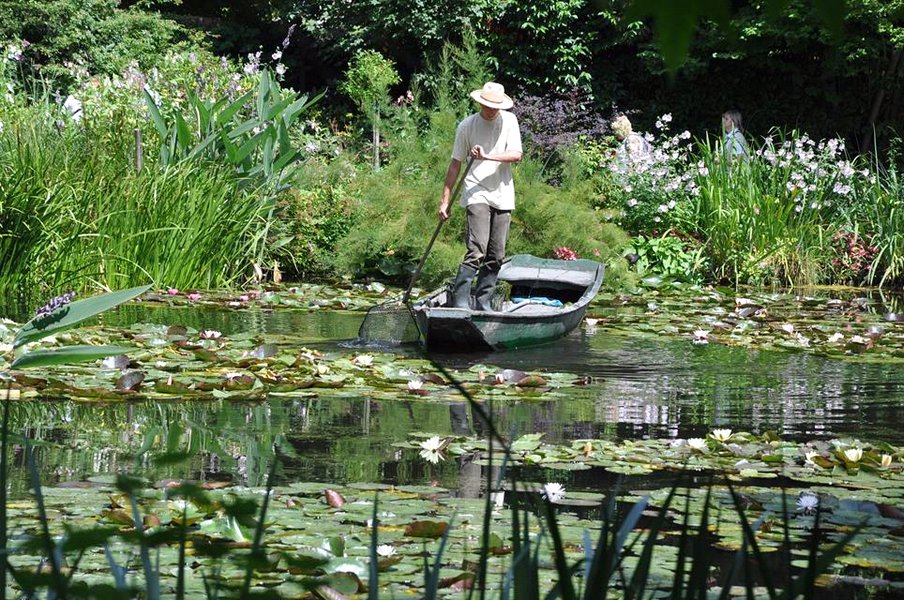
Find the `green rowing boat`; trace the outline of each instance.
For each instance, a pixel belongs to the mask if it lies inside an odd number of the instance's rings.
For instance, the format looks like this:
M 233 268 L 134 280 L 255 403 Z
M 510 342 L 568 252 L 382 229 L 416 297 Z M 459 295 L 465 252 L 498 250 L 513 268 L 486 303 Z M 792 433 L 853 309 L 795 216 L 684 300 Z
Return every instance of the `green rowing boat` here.
M 548 342 L 566 335 L 579 325 L 602 283 L 605 269 L 603 264 L 589 260 L 566 260 L 544 259 L 528 255 L 516 255 L 507 260 L 501 268 L 498 281 L 508 283 L 497 288 L 510 290 L 506 297 L 497 297 L 492 312 L 447 307 L 447 289 L 438 290 L 413 305 L 413 313 L 424 342 L 430 350 L 463 352 L 522 348 Z

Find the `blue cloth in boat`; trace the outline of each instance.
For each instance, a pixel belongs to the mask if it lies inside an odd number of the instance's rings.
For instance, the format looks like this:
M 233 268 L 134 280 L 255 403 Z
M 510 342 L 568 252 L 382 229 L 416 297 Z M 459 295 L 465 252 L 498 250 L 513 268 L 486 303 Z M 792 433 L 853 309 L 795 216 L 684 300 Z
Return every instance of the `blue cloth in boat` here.
M 554 307 L 561 307 L 564 305 L 560 300 L 543 297 L 519 297 L 515 296 L 510 299 L 513 304 L 522 304 L 524 303 L 537 304 Z

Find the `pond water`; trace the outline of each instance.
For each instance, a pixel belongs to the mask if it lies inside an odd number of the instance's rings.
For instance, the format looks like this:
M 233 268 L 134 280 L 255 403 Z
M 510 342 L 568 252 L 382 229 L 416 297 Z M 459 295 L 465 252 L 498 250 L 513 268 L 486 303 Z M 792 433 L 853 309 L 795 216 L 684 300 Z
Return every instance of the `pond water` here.
M 494 397 L 491 405 L 499 430 L 512 437 L 543 432 L 545 441 L 558 442 L 584 438 L 621 439 L 702 437 L 716 426 L 757 433 L 773 431 L 786 439 L 799 441 L 847 437 L 904 446 L 904 372 L 893 363 L 866 364 L 828 358 L 807 352 L 756 350 L 719 344 L 696 345 L 686 338 L 626 334 L 604 326 L 584 327 L 556 343 L 532 349 L 493 354 L 430 356 L 438 365 L 458 370 L 484 364 L 488 373 L 507 368 L 539 373 L 568 373 L 585 384 L 569 388 L 567 399 Z M 482 434 L 481 425 L 464 402 L 434 401 L 417 397 L 364 397 L 319 390 L 301 396 L 250 403 L 225 400 L 198 402 L 73 402 L 15 403 L 12 409 L 11 432 L 23 432 L 37 447 L 40 474 L 48 484 L 93 478 L 148 463 L 140 451 L 155 443 L 190 448 L 193 458 L 187 463 L 155 468 L 161 478 L 221 479 L 261 486 L 272 459 L 274 442 L 282 455 L 276 482 L 321 481 L 339 484 L 360 481 L 406 484 L 437 483 L 471 497 L 480 489 L 479 468 L 450 459 L 434 466 L 394 444 L 407 441 L 411 432 Z M 104 315 L 101 325 L 115 326 L 149 322 L 218 330 L 227 336 L 248 332 L 291 337 L 297 344 L 332 355 L 356 355 L 363 351 L 350 346 L 364 313 L 334 310 L 217 310 L 130 305 Z M 11 474 L 14 495 L 25 493 L 27 476 L 19 446 Z M 606 484 L 587 473 L 565 481 L 590 490 Z M 399 359 L 422 355 L 418 346 L 384 350 Z

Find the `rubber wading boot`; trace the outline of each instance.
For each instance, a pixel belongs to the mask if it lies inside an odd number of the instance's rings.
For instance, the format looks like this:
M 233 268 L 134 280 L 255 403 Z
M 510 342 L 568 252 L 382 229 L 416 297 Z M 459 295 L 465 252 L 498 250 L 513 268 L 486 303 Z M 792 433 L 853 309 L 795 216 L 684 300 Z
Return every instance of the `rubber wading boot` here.
M 477 281 L 475 293 L 475 310 L 482 311 L 493 311 L 492 302 L 498 276 L 498 270 L 492 271 L 482 269 Z
M 477 272 L 474 268 L 464 265 L 460 266 L 456 277 L 452 284 L 449 296 L 449 307 L 460 308 L 470 308 L 471 283 Z

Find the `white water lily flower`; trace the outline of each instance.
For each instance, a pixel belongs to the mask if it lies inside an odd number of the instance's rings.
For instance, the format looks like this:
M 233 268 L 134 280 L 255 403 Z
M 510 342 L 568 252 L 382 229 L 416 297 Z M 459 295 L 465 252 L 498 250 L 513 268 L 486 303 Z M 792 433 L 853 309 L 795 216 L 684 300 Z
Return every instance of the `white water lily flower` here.
M 892 463 L 892 456 L 887 454 L 882 454 L 881 459 L 881 467 L 886 469 L 890 467 Z
M 701 438 L 689 438 L 687 441 L 687 445 L 691 448 L 695 450 L 702 451 L 706 447 L 706 443 L 705 439 Z
M 694 344 L 708 344 L 708 338 L 710 331 L 699 329 L 693 332 L 694 338 Z
M 781 329 L 787 333 L 789 334 L 793 334 L 795 330 L 794 325 L 790 323 L 785 323 L 781 325 Z
M 862 345 L 869 345 L 872 341 L 868 338 L 863 336 L 855 335 L 850 338 L 850 342 L 853 344 Z
M 817 465 L 816 464 L 814 459 L 820 455 L 820 453 L 816 451 L 805 452 L 805 464 Z
M 374 358 L 372 355 L 362 354 L 354 357 L 353 362 L 358 365 L 366 367 L 373 365 Z
M 378 556 L 386 558 L 391 557 L 396 553 L 396 549 L 394 546 L 387 544 L 382 544 L 377 546 L 376 553 Z
M 429 462 L 435 464 L 444 459 L 441 453 L 444 446 L 443 440 L 438 436 L 434 436 L 420 443 L 421 450 L 419 451 L 420 456 Z
M 841 332 L 837 332 L 833 334 L 827 339 L 828 344 L 829 343 L 834 344 L 844 340 L 844 336 Z
M 863 453 L 862 448 L 850 448 L 843 451 L 843 455 L 847 461 L 856 463 L 862 459 Z
M 218 339 L 222 336 L 221 332 L 214 330 L 204 330 L 200 332 L 200 337 L 203 339 Z
M 819 504 L 819 499 L 816 495 L 808 493 L 802 493 L 797 500 L 797 510 L 806 514 L 809 514 L 815 512 Z
M 423 381 L 418 379 L 415 379 L 408 381 L 407 386 L 410 391 L 417 391 L 421 389 L 423 385 Z
M 565 489 L 563 485 L 559 483 L 546 483 L 543 487 L 540 493 L 546 499 L 551 502 L 557 502 L 563 499 L 565 495 Z
M 711 435 L 715 439 L 720 442 L 725 442 L 731 437 L 732 433 L 732 429 L 714 429 Z
M 588 328 L 592 328 L 596 326 L 598 324 L 599 320 L 600 319 L 594 318 L 585 318 L 585 322 Z

